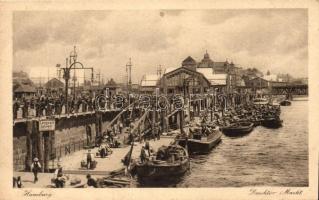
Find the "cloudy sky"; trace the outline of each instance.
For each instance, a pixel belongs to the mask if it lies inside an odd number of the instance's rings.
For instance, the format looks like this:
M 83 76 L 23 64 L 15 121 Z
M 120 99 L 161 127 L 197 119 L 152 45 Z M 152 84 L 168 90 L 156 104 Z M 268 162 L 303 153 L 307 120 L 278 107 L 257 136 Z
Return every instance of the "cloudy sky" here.
M 197 61 L 201 60 L 206 49 L 214 61 L 223 61 L 227 59 L 242 67 L 255 67 L 265 72 L 269 70 L 273 73 L 289 73 L 296 77 L 307 76 L 308 53 L 307 48 L 307 11 L 302 9 L 274 9 L 272 10 L 172 10 L 90 11 L 24 12 L 20 11 L 14 13 L 13 28 L 14 70 L 22 70 L 29 72 L 31 68 L 48 67 L 54 69 L 57 63 L 65 66 L 65 59 L 76 44 L 78 53 L 78 61 L 82 62 L 86 67 L 93 67 L 104 75 L 104 79 L 114 78 L 118 81 L 123 82 L 126 73 L 125 66 L 131 56 L 133 65 L 132 79 L 135 83 L 145 74 L 156 73 L 157 68 L 160 64 L 164 68 L 180 66 L 182 60 L 190 55 Z

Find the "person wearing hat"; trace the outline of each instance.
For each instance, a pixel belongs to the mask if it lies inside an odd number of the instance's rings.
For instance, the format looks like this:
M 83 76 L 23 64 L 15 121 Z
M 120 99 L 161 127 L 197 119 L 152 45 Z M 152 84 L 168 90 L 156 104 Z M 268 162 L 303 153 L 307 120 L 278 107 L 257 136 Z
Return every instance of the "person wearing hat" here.
M 149 141 L 147 141 L 146 140 L 145 145 L 146 155 L 148 159 L 152 154 L 154 152 L 152 148 L 149 143 Z
M 93 161 L 92 158 L 92 154 L 90 149 L 89 148 L 87 155 L 87 169 L 91 169 L 92 161 Z
M 97 181 L 93 178 L 92 178 L 90 174 L 87 174 L 86 179 L 87 177 L 87 185 L 91 187 L 98 188 L 98 186 Z
M 98 150 L 101 158 L 105 158 L 106 154 L 106 152 L 105 143 L 102 143 L 99 147 L 99 149 Z
M 58 164 L 54 174 L 55 182 L 56 189 L 57 188 L 63 188 L 64 186 L 63 170 L 61 165 L 59 162 Z
M 123 123 L 121 121 L 119 124 L 119 132 L 121 135 L 123 128 Z
M 37 175 L 41 168 L 41 165 L 37 157 L 35 157 L 32 164 L 31 165 L 31 169 L 34 175 L 34 182 L 35 184 L 38 180 L 38 179 Z
M 146 162 L 147 160 L 147 156 L 145 146 L 142 146 L 140 154 L 140 159 L 142 163 Z

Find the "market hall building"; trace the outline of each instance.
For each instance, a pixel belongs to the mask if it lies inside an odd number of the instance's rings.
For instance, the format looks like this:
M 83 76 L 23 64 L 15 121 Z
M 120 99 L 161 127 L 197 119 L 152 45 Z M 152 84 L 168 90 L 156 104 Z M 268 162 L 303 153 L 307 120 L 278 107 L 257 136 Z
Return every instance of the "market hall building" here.
M 168 95 L 179 94 L 189 95 L 190 94 L 200 94 L 208 91 L 210 87 L 210 83 L 208 79 L 201 73 L 196 71 L 196 63 L 194 59 L 189 56 L 182 62 L 182 66 L 178 68 L 174 69 L 169 68 L 169 70 L 166 70 L 164 74 L 161 78 L 158 86 L 159 86 L 161 92 Z
M 183 60 L 181 66 L 177 68 L 169 68 L 165 69 L 163 75 L 146 75 L 142 77 L 141 84 L 141 89 L 142 93 L 146 93 L 150 94 L 154 93 L 156 88 L 159 88 L 161 94 L 169 95 L 178 94 L 187 95 L 192 94 L 196 94 L 213 93 L 215 90 L 222 93 L 231 92 L 236 85 L 238 81 L 236 80 L 240 77 L 236 77 L 237 72 L 238 68 L 231 62 L 230 64 L 227 60 L 224 62 L 215 62 L 210 58 L 208 53 L 206 52 L 203 58 L 200 62 L 197 62 L 190 56 Z

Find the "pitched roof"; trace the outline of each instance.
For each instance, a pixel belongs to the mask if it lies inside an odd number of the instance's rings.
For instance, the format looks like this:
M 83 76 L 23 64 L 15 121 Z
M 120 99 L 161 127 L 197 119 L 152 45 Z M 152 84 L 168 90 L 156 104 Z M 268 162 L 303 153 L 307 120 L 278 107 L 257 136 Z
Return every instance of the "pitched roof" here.
M 209 54 L 208 54 L 206 50 L 206 53 L 205 53 L 203 58 L 201 62 L 202 64 L 205 63 L 212 63 L 213 62 L 210 58 Z
M 29 93 L 35 93 L 36 91 L 35 87 L 28 85 L 21 84 L 21 85 L 14 90 L 14 92 L 18 92 L 22 93 L 20 92 Z
M 197 68 L 196 71 L 203 74 L 208 81 L 209 79 L 209 81 L 211 85 L 226 85 L 227 75 L 228 74 L 215 74 L 213 73 L 213 69 L 211 68 Z
M 200 62 L 197 67 L 200 68 L 206 68 L 213 67 L 214 66 L 213 62 Z
M 214 62 L 214 67 L 222 67 L 226 66 L 227 63 L 225 62 Z
M 166 68 L 164 71 L 164 74 L 168 73 L 177 69 L 176 67 L 168 67 L 170 68 Z
M 268 81 L 277 81 L 277 76 L 273 74 L 269 75 L 262 76 L 264 77 L 262 78 Z
M 107 87 L 112 87 L 115 88 L 120 86 L 115 82 L 113 78 L 112 78 L 104 85 Z
M 196 64 L 196 61 L 190 56 L 187 57 L 187 58 L 183 60 L 182 65 L 187 64 Z
M 170 76 L 175 74 L 173 73 L 177 73 L 176 72 L 184 70 L 194 74 L 202 76 L 205 81 L 209 84 L 210 84 L 209 80 L 201 73 L 190 69 L 187 67 L 182 67 L 184 66 L 177 68 L 176 69 L 164 74 L 164 76 Z
M 28 78 L 28 74 L 26 72 L 20 71 L 13 71 L 12 77 L 15 78 Z
M 52 79 L 48 81 L 45 85 L 45 87 L 50 88 L 62 88 L 64 87 L 64 83 L 56 78 L 52 78 Z
M 116 83 L 112 77 L 108 82 L 107 84 L 113 85 L 117 84 Z
M 25 85 L 34 85 L 34 84 L 31 79 L 23 77 L 14 77 L 12 78 L 13 84 L 14 85 L 18 85 L 16 84 L 20 85 L 24 84 Z
M 154 87 L 156 86 L 158 81 L 160 78 L 161 77 L 157 74 L 147 74 L 149 75 L 144 75 L 141 81 L 141 86 L 144 87 Z
M 268 81 L 262 77 L 256 76 L 258 77 L 253 77 L 248 80 L 248 81 L 259 80 L 259 79 L 263 81 Z

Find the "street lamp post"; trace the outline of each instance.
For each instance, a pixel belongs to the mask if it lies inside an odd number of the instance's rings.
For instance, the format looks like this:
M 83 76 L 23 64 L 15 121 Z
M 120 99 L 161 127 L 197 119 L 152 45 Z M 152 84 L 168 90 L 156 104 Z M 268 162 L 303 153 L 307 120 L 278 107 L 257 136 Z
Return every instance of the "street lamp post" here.
M 76 47 L 74 45 L 74 51 L 72 52 L 71 53 L 69 57 L 70 57 L 69 64 L 70 64 L 68 67 L 68 58 L 66 58 L 66 64 L 65 68 L 62 68 L 63 72 L 63 77 L 65 81 L 65 113 L 67 114 L 69 113 L 68 104 L 68 92 L 70 76 L 70 72 L 73 68 L 73 70 L 80 69 L 90 69 L 92 74 L 92 83 L 93 81 L 93 68 L 85 67 L 84 66 L 81 62 L 79 62 L 75 59 L 77 59 Z M 75 84 L 74 86 L 74 99 L 75 97 Z M 78 64 L 82 67 L 76 67 L 76 64 Z M 57 67 L 61 66 L 58 63 Z

